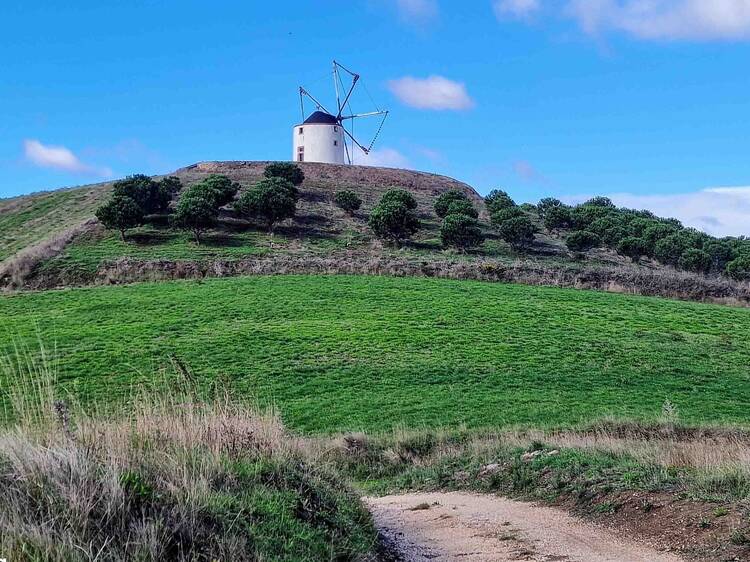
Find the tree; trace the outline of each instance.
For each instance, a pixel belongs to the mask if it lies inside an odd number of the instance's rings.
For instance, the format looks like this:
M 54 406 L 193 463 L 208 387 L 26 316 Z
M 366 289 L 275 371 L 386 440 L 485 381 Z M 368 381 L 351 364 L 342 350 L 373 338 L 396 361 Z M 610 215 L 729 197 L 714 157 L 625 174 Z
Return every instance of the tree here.
M 239 183 L 233 181 L 225 175 L 216 174 L 211 174 L 192 188 L 202 191 L 210 190 L 214 192 L 213 197 L 217 207 L 223 207 L 231 202 L 241 187 Z
M 404 204 L 397 201 L 381 201 L 374 209 L 369 216 L 368 224 L 378 238 L 389 240 L 393 242 L 396 246 L 400 246 L 402 241 L 417 232 L 420 227 L 420 223 L 413 209 L 411 209 Z
M 488 210 L 491 214 L 505 208 L 514 207 L 517 205 L 510 196 L 504 190 L 492 190 L 485 198 L 485 204 Z
M 628 257 L 635 263 L 639 262 L 642 256 L 645 255 L 645 246 L 646 244 L 644 240 L 640 238 L 632 236 L 626 236 L 620 240 L 616 247 L 617 252 L 621 255 Z
M 491 224 L 497 229 L 504 222 L 511 219 L 521 217 L 526 217 L 527 215 L 517 206 L 513 206 L 499 209 L 493 212 L 490 217 Z
M 614 209 L 616 208 L 613 202 L 609 198 L 602 196 L 597 196 L 587 201 L 582 205 L 587 206 L 591 206 L 602 207 L 610 209 Z
M 380 200 L 379 205 L 390 203 L 402 204 L 408 209 L 413 211 L 417 209 L 417 202 L 413 195 L 407 191 L 402 189 L 391 189 L 382 196 Z
M 296 164 L 288 162 L 277 162 L 267 165 L 264 171 L 264 176 L 267 178 L 273 178 L 275 177 L 285 179 L 295 186 L 301 185 L 305 178 L 304 171 Z
M 438 197 L 435 202 L 434 209 L 438 217 L 443 218 L 448 215 L 448 209 L 452 203 L 465 201 L 469 202 L 467 195 L 463 192 L 458 190 L 449 190 Z
M 560 207 L 564 204 L 559 200 L 555 198 L 548 197 L 540 200 L 538 204 L 536 205 L 539 216 L 543 221 L 546 218 L 547 214 L 551 209 L 555 207 Z
M 144 216 L 143 210 L 132 198 L 125 196 L 117 196 L 112 198 L 106 203 L 98 208 L 95 212 L 95 216 L 107 229 L 118 230 L 123 241 L 125 240 L 126 231 L 131 228 L 134 228 L 143 224 Z
M 575 231 L 566 238 L 566 245 L 571 251 L 578 252 L 584 252 L 593 248 L 601 245 L 601 239 L 597 234 L 587 231 Z
M 673 265 L 677 265 L 681 256 L 691 245 L 692 240 L 682 232 L 679 232 L 668 236 L 658 241 L 654 247 L 653 256 L 664 264 Z
M 681 256 L 678 263 L 680 268 L 689 271 L 699 273 L 707 273 L 711 267 L 712 262 L 711 257 L 707 252 L 696 248 L 688 248 Z
M 497 227 L 500 237 L 515 249 L 522 249 L 527 247 L 534 242 L 536 229 L 530 219 L 526 216 L 519 216 L 504 221 Z
M 725 271 L 730 278 L 737 280 L 745 281 L 750 280 L 750 254 L 745 255 L 741 255 L 727 264 Z
M 454 201 L 448 206 L 446 216 L 457 214 L 465 215 L 472 218 L 477 219 L 479 215 L 478 212 L 473 205 L 468 199 L 463 200 L 458 200 Z
M 553 206 L 546 211 L 544 221 L 544 227 L 550 232 L 555 232 L 564 229 L 569 229 L 572 225 L 572 220 L 569 206 Z
M 673 225 L 660 222 L 655 222 L 642 231 L 642 237 L 646 244 L 646 254 L 650 256 L 654 255 L 655 246 L 660 240 L 677 232 L 677 229 Z
M 173 195 L 172 189 L 175 185 L 174 179 L 179 183 L 179 179 L 175 178 L 169 179 L 166 181 L 157 182 L 148 176 L 141 174 L 137 174 L 115 182 L 113 185 L 113 197 L 127 197 L 133 200 L 142 210 L 144 215 L 156 214 L 164 212 L 168 207 Z
M 578 205 L 571 210 L 571 219 L 574 227 L 578 230 L 587 230 L 596 220 L 607 216 L 612 213 L 612 209 L 604 206 L 583 204 L 585 205 Z
M 443 221 L 440 232 L 441 240 L 444 247 L 454 247 L 462 251 L 479 246 L 483 243 L 484 237 L 479 226 L 478 221 L 474 218 L 465 214 L 458 213 L 447 215 Z
M 732 261 L 738 256 L 737 251 L 733 248 L 731 244 L 723 240 L 714 240 L 706 245 L 704 249 L 711 257 L 713 270 L 721 272 L 725 270 L 727 264 Z
M 340 208 L 345 211 L 348 215 L 353 216 L 354 212 L 358 210 L 361 206 L 362 202 L 361 198 L 357 194 L 357 193 L 351 190 L 344 190 L 336 193 L 334 197 L 334 203 Z
M 178 202 L 176 207 L 175 212 L 172 216 L 172 222 L 174 226 L 192 232 L 194 236 L 196 244 L 200 244 L 202 234 L 214 226 L 218 217 L 219 209 L 214 198 L 208 192 L 201 195 L 196 193 L 189 197 L 181 197 Z
M 264 221 L 267 226 L 269 233 L 273 232 L 274 225 L 278 222 L 294 216 L 296 211 L 297 198 L 296 196 L 297 190 L 290 182 L 278 177 L 273 177 L 259 181 L 251 188 L 242 193 L 235 205 L 235 209 L 239 215 L 249 218 L 255 218 Z

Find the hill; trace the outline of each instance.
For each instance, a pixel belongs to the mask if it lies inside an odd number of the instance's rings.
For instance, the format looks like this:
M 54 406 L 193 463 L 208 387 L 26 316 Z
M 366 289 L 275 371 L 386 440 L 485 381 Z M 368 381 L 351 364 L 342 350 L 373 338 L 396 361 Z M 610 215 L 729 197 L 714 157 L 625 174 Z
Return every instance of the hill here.
M 25 248 L 0 264 L 0 286 L 7 288 L 43 288 L 96 284 L 116 284 L 136 281 L 215 277 L 264 273 L 341 273 L 434 276 L 575 287 L 729 303 L 750 304 L 750 286 L 722 277 L 682 272 L 648 259 L 636 265 L 610 248 L 599 248 L 571 253 L 565 246 L 566 232 L 545 230 L 539 208 L 527 205 L 524 212 L 539 227 L 534 242 L 523 251 L 510 247 L 491 226 L 483 200 L 469 185 L 444 176 L 404 170 L 302 163 L 305 175 L 296 217 L 281 224 L 271 239 L 263 228 L 238 218 L 229 205 L 223 209 L 218 225 L 196 246 L 188 233 L 168 228 L 166 216 L 153 218 L 146 226 L 131 230 L 126 243 L 114 232 L 108 232 L 92 218 L 95 208 L 110 194 L 110 183 L 4 201 L 0 210 L 0 235 L 14 242 L 5 244 L 4 255 L 26 244 Z M 409 190 L 417 200 L 422 228 L 404 247 L 395 250 L 375 238 L 367 224 L 369 213 L 385 191 L 395 187 Z M 437 197 L 449 190 L 463 191 L 478 210 L 486 240 L 480 248 L 464 253 L 444 250 L 440 238 L 441 221 L 432 210 Z M 247 188 L 260 179 L 268 162 L 203 162 L 173 172 L 187 187 L 213 174 L 223 174 Z M 332 203 L 337 190 L 352 189 L 363 199 L 363 207 L 351 218 Z
M 276 404 L 291 427 L 313 432 L 348 430 L 383 430 L 402 424 L 408 427 L 449 427 L 569 426 L 610 415 L 651 421 L 661 415 L 665 400 L 677 406 L 681 419 L 689 423 L 746 423 L 750 400 L 746 391 L 750 358 L 750 310 L 577 290 L 449 280 L 355 276 L 260 276 L 48 291 L 0 297 L 0 312 L 6 334 L 33 348 L 38 338 L 57 349 L 59 378 L 64 387 L 85 398 L 119 403 L 128 397 L 133 384 L 153 379 L 162 367 L 176 361 L 192 370 L 193 375 L 204 387 L 225 379 L 242 394 Z

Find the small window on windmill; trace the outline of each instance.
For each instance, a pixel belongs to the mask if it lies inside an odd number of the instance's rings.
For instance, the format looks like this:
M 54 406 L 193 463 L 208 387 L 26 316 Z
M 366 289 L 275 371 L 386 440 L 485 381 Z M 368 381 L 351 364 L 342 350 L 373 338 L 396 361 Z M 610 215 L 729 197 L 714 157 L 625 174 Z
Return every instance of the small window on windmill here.
M 298 146 L 298 156 L 297 160 L 300 162 L 303 162 L 304 160 L 304 146 L 300 146 L 299 148 Z
M 336 126 L 334 126 L 334 132 L 338 132 L 338 127 Z
M 334 146 L 338 146 L 338 141 L 336 140 L 333 141 L 334 145 Z
M 303 129 L 304 131 L 303 127 L 300 127 L 299 130 L 299 134 L 302 135 L 303 133 Z

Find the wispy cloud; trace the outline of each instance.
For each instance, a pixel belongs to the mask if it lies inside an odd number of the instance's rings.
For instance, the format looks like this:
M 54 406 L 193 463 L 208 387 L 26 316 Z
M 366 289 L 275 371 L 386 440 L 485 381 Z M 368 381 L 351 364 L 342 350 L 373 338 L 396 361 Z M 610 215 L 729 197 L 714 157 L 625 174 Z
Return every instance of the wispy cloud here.
M 618 193 L 608 195 L 617 205 L 637 209 L 648 209 L 660 216 L 677 218 L 685 224 L 718 236 L 727 236 L 750 235 L 750 186 L 741 186 L 737 187 L 716 187 L 690 193 L 658 195 L 644 195 L 625 193 Z M 568 203 L 578 203 L 588 199 L 589 195 L 562 198 Z
M 548 178 L 529 162 L 525 160 L 518 160 L 513 163 L 514 173 L 522 180 L 532 183 L 549 183 Z
M 516 18 L 525 18 L 539 11 L 541 7 L 540 0 L 495 0 L 493 6 L 496 16 L 500 19 L 504 19 L 509 17 Z
M 378 167 L 384 167 L 410 169 L 412 165 L 408 157 L 397 150 L 392 148 L 384 147 L 385 148 L 370 151 L 369 154 L 365 154 L 361 149 L 357 148 L 354 158 L 355 165 Z
M 94 166 L 83 162 L 69 149 L 63 146 L 46 145 L 37 140 L 31 139 L 25 139 L 23 145 L 25 158 L 31 163 L 40 167 L 60 170 L 80 174 L 96 175 L 103 177 L 110 177 L 114 174 L 110 168 Z
M 464 83 L 454 81 L 441 76 L 434 75 L 423 79 L 409 76 L 389 81 L 388 86 L 391 91 L 402 103 L 415 108 L 433 110 L 465 110 L 474 107 L 475 103 L 468 93 Z
M 395 0 L 397 9 L 400 17 L 403 21 L 411 24 L 422 25 L 430 23 L 436 19 L 439 13 L 439 9 L 437 0 Z

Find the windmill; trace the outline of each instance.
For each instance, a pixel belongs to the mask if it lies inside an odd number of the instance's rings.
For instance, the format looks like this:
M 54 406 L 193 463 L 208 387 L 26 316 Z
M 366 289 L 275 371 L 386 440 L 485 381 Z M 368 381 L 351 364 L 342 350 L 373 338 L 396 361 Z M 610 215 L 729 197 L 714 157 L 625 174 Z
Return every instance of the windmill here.
M 293 161 L 321 162 L 339 164 L 353 164 L 357 147 L 365 154 L 369 154 L 382 129 L 389 112 L 378 108 L 370 96 L 370 100 L 375 107 L 375 111 L 363 113 L 354 113 L 351 106 L 352 95 L 360 80 L 360 75 L 351 71 L 334 60 L 333 65 L 333 76 L 336 99 L 336 112 L 329 112 L 311 93 L 301 86 L 299 89 L 302 123 L 295 125 L 293 133 Z M 360 143 L 354 135 L 355 120 L 381 117 L 378 128 L 369 144 Z M 311 100 L 317 109 L 306 117 L 305 106 L 305 99 Z M 346 77 L 346 83 L 350 79 L 351 83 L 346 85 L 341 73 Z

